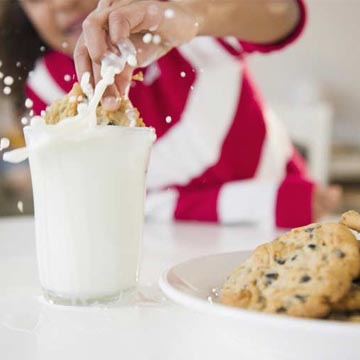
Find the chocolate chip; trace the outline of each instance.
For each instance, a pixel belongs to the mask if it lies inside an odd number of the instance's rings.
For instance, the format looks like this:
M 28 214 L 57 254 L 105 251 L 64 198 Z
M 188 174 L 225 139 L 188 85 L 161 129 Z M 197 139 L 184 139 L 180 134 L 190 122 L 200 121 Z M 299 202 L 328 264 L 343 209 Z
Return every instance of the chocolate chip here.
M 282 307 L 277 308 L 276 311 L 278 313 L 285 313 L 287 310 L 287 308 L 282 306 Z
M 342 251 L 338 249 L 334 251 L 335 255 L 339 258 L 343 258 L 345 257 L 345 253 Z
M 305 303 L 308 296 L 304 295 L 295 294 L 297 295 L 293 296 L 301 302 L 301 303 Z
M 297 255 L 294 255 L 291 259 L 291 261 L 294 261 L 297 257 Z
M 265 274 L 265 277 L 270 280 L 277 280 L 278 278 L 278 274 L 276 273 L 267 273 L 269 274 Z
M 286 262 L 286 260 L 281 258 L 276 258 L 274 259 L 276 263 L 280 265 L 284 265 Z
M 313 250 L 316 249 L 317 245 L 316 247 L 316 244 L 309 244 L 308 247 Z
M 310 234 L 309 237 L 311 239 L 313 239 L 314 238 L 314 234 Z
M 315 227 L 310 227 L 308 229 L 307 227 L 304 231 L 307 233 L 310 233 L 314 231 Z
M 300 283 L 305 283 L 311 280 L 311 277 L 307 275 L 305 275 L 300 279 Z

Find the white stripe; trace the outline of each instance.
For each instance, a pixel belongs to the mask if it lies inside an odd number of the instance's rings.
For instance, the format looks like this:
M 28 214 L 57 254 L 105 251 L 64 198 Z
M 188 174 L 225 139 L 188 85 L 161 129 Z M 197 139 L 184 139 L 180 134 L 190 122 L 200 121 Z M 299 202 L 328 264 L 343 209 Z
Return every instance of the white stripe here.
M 52 77 L 47 68 L 43 59 L 36 62 L 35 68 L 32 73 L 29 77 L 27 83 L 29 86 L 41 100 L 47 104 L 50 104 L 57 99 L 61 98 L 65 95 L 65 91 L 60 87 Z
M 161 221 L 168 221 L 172 220 L 174 215 L 177 203 L 178 196 L 178 192 L 173 189 L 169 189 L 164 191 L 156 191 L 148 193 L 146 197 L 145 206 L 145 215 L 147 219 Z
M 228 224 L 251 223 L 266 229 L 273 229 L 275 226 L 275 212 L 278 184 L 271 181 L 261 181 L 251 179 L 227 183 L 222 186 L 220 190 L 217 207 L 218 215 L 221 223 Z
M 266 127 L 266 137 L 263 146 L 260 160 L 255 177 L 257 179 L 271 180 L 280 182 L 286 174 L 286 166 L 292 155 L 292 145 L 284 126 L 276 117 L 274 113 L 269 108 L 264 112 L 264 116 Z
M 214 38 L 198 38 L 179 48 L 180 53 L 192 64 L 196 71 L 197 78 L 188 100 L 180 121 L 176 124 L 154 145 L 149 169 L 148 180 L 149 188 L 161 188 L 172 184 L 185 185 L 193 178 L 200 175 L 218 160 L 223 142 L 233 121 L 238 104 L 241 88 L 242 63 L 227 52 Z
M 144 85 L 149 86 L 153 84 L 160 76 L 161 75 L 161 71 L 157 62 L 153 62 L 155 63 L 150 64 L 147 69 L 143 80 Z
M 223 38 L 224 41 L 236 51 L 241 53 L 242 47 L 239 41 L 236 37 L 230 36 L 226 36 L 228 37 Z

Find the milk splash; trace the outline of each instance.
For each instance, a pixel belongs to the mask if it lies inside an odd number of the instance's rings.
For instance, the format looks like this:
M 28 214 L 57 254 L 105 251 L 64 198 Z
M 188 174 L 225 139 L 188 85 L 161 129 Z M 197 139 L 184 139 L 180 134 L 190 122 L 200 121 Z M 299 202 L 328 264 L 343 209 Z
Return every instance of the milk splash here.
M 107 53 L 102 60 L 101 69 L 101 79 L 93 90 L 89 82 L 90 77 L 90 73 L 85 73 L 82 77 L 80 84 L 83 91 L 88 98 L 88 102 L 79 104 L 78 107 L 78 115 L 64 119 L 53 125 L 46 125 L 44 118 L 40 116 L 36 116 L 31 119 L 30 127 L 36 128 L 41 131 L 43 135 L 37 146 L 43 146 L 50 143 L 58 141 L 62 141 L 70 139 L 79 140 L 90 137 L 95 135 L 94 129 L 97 125 L 96 109 L 107 87 L 113 84 L 116 75 L 122 72 L 127 63 L 134 68 L 137 64 L 136 59 L 136 51 L 131 41 L 127 39 L 119 44 L 120 56 L 113 53 Z M 29 155 L 29 147 L 23 147 L 3 154 L 3 160 L 12 163 L 18 163 L 27 159 Z M 128 114 L 131 121 L 130 127 L 133 123 L 131 110 Z

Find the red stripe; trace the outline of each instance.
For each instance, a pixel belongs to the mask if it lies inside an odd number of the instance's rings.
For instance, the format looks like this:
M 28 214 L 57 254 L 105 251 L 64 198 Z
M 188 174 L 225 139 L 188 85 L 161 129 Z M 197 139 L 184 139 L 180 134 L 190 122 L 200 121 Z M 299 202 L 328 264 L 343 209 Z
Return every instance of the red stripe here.
M 42 110 L 43 111 L 46 110 L 47 105 L 31 88 L 27 85 L 26 84 L 25 90 L 26 96 L 32 100 L 33 102 L 33 106 L 32 110 L 33 110 L 35 115 L 40 115 Z
M 279 227 L 287 228 L 303 226 L 312 222 L 313 220 L 312 206 L 313 200 L 313 191 L 316 184 L 307 178 L 305 163 L 296 150 L 294 153 L 287 165 L 287 174 L 279 188 L 278 192 L 276 208 L 276 225 Z
M 234 120 L 227 135 L 224 140 L 218 161 L 201 175 L 189 182 L 187 188 L 202 188 L 204 185 L 211 186 L 237 180 L 248 179 L 254 177 L 261 156 L 262 148 L 266 134 L 266 130 L 264 116 L 262 112 L 262 100 L 257 93 L 245 66 L 243 74 L 243 80 L 241 94 L 237 109 L 234 115 Z M 233 81 L 241 81 L 241 79 L 237 80 Z
M 220 185 L 218 186 L 206 189 L 192 191 L 183 188 L 179 189 L 179 196 L 174 216 L 178 220 L 190 220 L 197 221 L 216 222 L 218 221 L 217 206 L 217 201 L 220 189 Z
M 242 50 L 240 49 L 236 49 L 228 43 L 222 39 L 220 38 L 218 38 L 217 41 L 227 52 L 236 57 L 238 57 L 242 54 Z M 239 41 L 239 46 L 241 46 L 240 43 Z
M 61 53 L 52 51 L 45 54 L 44 58 L 44 62 L 47 69 L 50 75 L 59 86 L 67 93 L 70 91 L 73 85 L 76 81 L 76 75 L 75 68 L 73 60 L 69 57 Z M 70 76 L 70 81 L 66 81 L 64 77 L 68 75 Z
M 174 49 L 171 52 L 157 61 L 161 75 L 149 86 L 143 83 L 136 82 L 129 95 L 133 103 L 138 109 L 147 126 L 153 126 L 156 130 L 158 140 L 173 126 L 180 121 L 188 99 L 191 94 L 191 87 L 196 80 L 196 74 L 191 64 L 180 54 L 178 50 Z M 165 119 L 170 115 L 172 119 L 171 123 L 167 123 Z M 185 77 L 180 76 L 181 71 L 185 73 Z M 145 77 L 147 70 L 145 68 Z

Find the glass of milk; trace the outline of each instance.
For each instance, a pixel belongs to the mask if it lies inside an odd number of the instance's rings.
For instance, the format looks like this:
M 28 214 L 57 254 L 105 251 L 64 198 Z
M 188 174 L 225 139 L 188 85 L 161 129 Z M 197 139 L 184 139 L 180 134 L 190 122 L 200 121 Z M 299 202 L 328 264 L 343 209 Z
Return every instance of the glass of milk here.
M 54 137 L 51 142 L 46 139 L 56 131 L 56 126 L 45 125 L 40 127 L 25 127 L 25 134 L 30 164 L 34 197 L 37 255 L 40 280 L 45 297 L 52 303 L 74 305 L 85 305 L 110 302 L 127 298 L 136 291 L 140 261 L 144 215 L 144 202 L 146 173 L 151 147 L 155 139 L 155 131 L 151 128 L 110 126 L 96 126 L 80 137 L 63 139 Z

